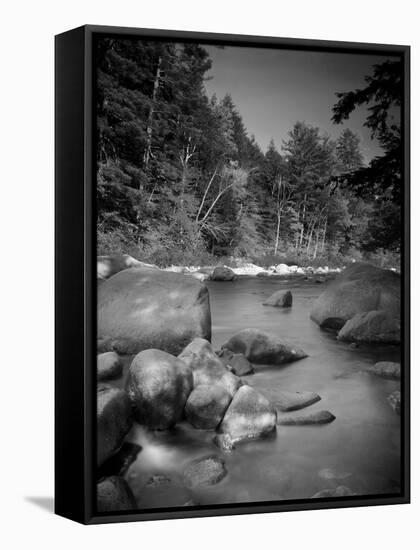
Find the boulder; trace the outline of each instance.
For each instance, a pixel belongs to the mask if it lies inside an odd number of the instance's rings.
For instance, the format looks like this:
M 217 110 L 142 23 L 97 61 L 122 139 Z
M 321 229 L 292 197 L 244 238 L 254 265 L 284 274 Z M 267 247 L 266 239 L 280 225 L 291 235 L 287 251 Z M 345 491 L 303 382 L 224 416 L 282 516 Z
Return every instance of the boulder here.
M 157 269 L 157 266 L 139 261 L 132 257 L 126 254 L 119 254 L 121 255 L 103 256 L 99 256 L 97 259 L 97 278 L 102 280 L 107 279 L 121 271 L 133 267 L 148 267 Z
M 291 345 L 275 336 L 263 332 L 257 329 L 243 329 L 230 338 L 226 343 L 222 345 L 222 349 L 227 349 L 235 353 L 241 353 L 250 361 L 254 363 L 267 364 L 280 364 L 295 361 L 307 357 L 307 354 L 302 350 Z
M 121 377 L 123 366 L 121 360 L 117 353 L 113 352 L 105 352 L 97 356 L 97 380 L 103 380 Z
M 356 493 L 349 488 L 345 486 L 338 486 L 337 488 L 333 489 L 325 489 L 318 492 L 311 497 L 312 498 L 322 498 L 335 497 L 354 496 L 358 494 Z
M 212 385 L 220 383 L 227 389 L 232 397 L 242 383 L 240 379 L 228 370 L 220 359 L 213 350 L 210 344 L 207 340 L 200 338 L 195 338 L 182 352 L 179 357 L 186 365 L 192 369 L 194 388 L 203 385 Z
M 185 469 L 183 474 L 186 485 L 190 488 L 194 488 L 213 485 L 220 482 L 227 474 L 224 460 L 215 454 L 204 458 L 200 458 L 192 461 Z
M 121 354 L 135 354 L 146 349 L 159 349 L 176 355 L 197 336 L 211 340 L 211 320 L 208 291 L 204 285 L 190 276 L 168 272 L 151 268 L 131 268 L 117 274 L 101 284 L 98 290 L 98 303 L 97 330 L 101 351 L 115 351 Z
M 133 406 L 134 416 L 137 422 L 153 429 L 167 429 L 175 425 L 182 417 L 185 404 L 193 386 L 192 370 L 184 364 L 181 360 L 161 350 L 151 349 L 139 353 L 133 360 L 130 366 L 126 385 L 129 398 Z
M 231 439 L 233 444 L 246 440 L 255 439 L 259 438 L 275 430 L 276 424 L 276 411 L 266 397 L 250 386 L 242 386 L 235 395 L 228 409 L 220 426 L 220 432 L 228 435 Z
M 142 448 L 140 445 L 128 442 L 124 442 L 119 451 L 108 459 L 100 468 L 100 477 L 106 477 L 115 475 L 122 476 L 126 473 L 132 463 L 136 460 L 138 455 Z
M 238 376 L 242 376 L 254 373 L 254 369 L 252 365 L 248 360 L 243 354 L 235 354 L 228 349 L 224 349 L 219 352 L 219 356 L 220 358 L 227 368 L 231 370 L 234 374 Z
M 393 391 L 388 397 L 388 401 L 391 406 L 398 415 L 400 415 L 401 411 L 401 395 L 400 391 Z
M 132 492 L 126 481 L 122 477 L 116 476 L 111 476 L 100 481 L 97 485 L 97 508 L 98 512 L 116 512 L 136 509 L 137 506 L 136 501 Z
M 341 272 L 328 286 L 315 302 L 310 315 L 311 319 L 322 328 L 338 331 L 343 327 L 346 322 L 357 314 L 375 310 L 383 310 L 392 316 L 399 317 L 400 311 L 401 280 L 399 275 L 389 270 L 384 270 L 368 264 L 356 262 Z
M 378 311 L 374 310 L 372 311 L 357 314 L 345 323 L 338 333 L 337 338 L 343 341 L 373 343 L 400 343 L 400 319 L 389 314 L 385 311 Z
M 276 273 L 280 275 L 289 275 L 291 272 L 288 265 L 284 264 L 278 264 L 275 268 Z
M 212 281 L 233 281 L 237 279 L 237 277 L 234 272 L 230 268 L 226 267 L 216 267 L 213 271 L 211 278 Z
M 292 292 L 288 291 L 279 290 L 273 294 L 263 302 L 263 305 L 277 307 L 286 308 L 290 308 L 292 305 L 292 299 L 293 301 Z
M 381 361 L 372 366 L 368 368 L 368 371 L 373 374 L 384 378 L 393 379 L 400 379 L 401 375 L 401 365 L 395 362 Z
M 276 393 L 276 398 L 273 403 L 277 410 L 283 412 L 293 411 L 305 408 L 319 401 L 320 401 L 321 397 L 317 394 L 309 391 L 297 392 L 280 391 Z
M 185 416 L 187 421 L 194 427 L 198 429 L 215 429 L 220 423 L 231 401 L 232 397 L 228 390 L 220 383 L 213 385 L 199 385 L 191 392 L 186 403 L 185 410 Z
M 277 424 L 286 426 L 291 425 L 317 425 L 330 423 L 335 420 L 336 417 L 328 411 L 322 410 L 309 414 L 301 415 L 297 415 L 277 414 Z
M 214 443 L 223 451 L 227 453 L 228 453 L 232 452 L 235 448 L 235 446 L 233 441 L 231 437 L 227 434 L 217 434 L 214 439 Z
M 97 399 L 97 465 L 100 466 L 110 457 L 119 450 L 127 433 L 129 432 L 132 426 L 132 413 L 130 401 L 127 395 L 123 390 L 104 385 L 102 385 L 98 388 Z

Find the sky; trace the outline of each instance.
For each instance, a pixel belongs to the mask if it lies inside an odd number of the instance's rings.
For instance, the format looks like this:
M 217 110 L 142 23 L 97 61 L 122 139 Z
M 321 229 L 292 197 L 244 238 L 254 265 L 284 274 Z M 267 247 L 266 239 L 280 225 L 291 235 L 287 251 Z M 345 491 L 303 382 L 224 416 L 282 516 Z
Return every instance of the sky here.
M 364 77 L 372 72 L 372 66 L 383 62 L 390 57 L 376 55 L 315 52 L 259 48 L 227 47 L 223 49 L 212 46 L 205 46 L 213 62 L 205 85 L 209 98 L 214 92 L 220 100 L 226 93 L 230 93 L 243 119 L 249 135 L 253 135 L 264 152 L 271 138 L 273 138 L 279 151 L 284 140 L 296 121 L 303 121 L 311 125 L 319 127 L 322 132 L 326 132 L 335 139 L 345 127 L 349 128 L 358 134 L 361 140 L 361 149 L 366 161 L 381 153 L 381 149 L 376 140 L 372 140 L 368 129 L 363 126 L 368 112 L 365 107 L 357 108 L 343 124 L 335 125 L 331 122 L 332 108 L 337 99 L 334 93 L 348 91 L 365 87 Z

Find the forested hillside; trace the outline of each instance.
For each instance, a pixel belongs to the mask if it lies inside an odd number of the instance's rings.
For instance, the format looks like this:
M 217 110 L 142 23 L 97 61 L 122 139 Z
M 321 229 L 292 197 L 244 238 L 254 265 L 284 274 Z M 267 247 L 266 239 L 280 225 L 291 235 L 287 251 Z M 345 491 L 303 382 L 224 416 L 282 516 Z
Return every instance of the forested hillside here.
M 232 97 L 207 97 L 204 86 L 211 64 L 207 51 L 200 45 L 125 40 L 103 39 L 98 43 L 97 106 L 98 175 L 97 196 L 98 254 L 124 252 L 159 265 L 213 263 L 230 258 L 244 258 L 261 263 L 275 263 L 277 257 L 291 257 L 295 262 L 343 261 L 347 258 L 380 257 L 399 252 L 400 232 L 401 142 L 399 120 L 390 116 L 401 104 L 400 63 L 387 61 L 375 67 L 366 79 L 366 89 L 338 94 L 336 105 L 330 105 L 334 123 L 343 123 L 359 105 L 367 104 L 370 110 L 366 124 L 383 148 L 383 155 L 366 164 L 360 150 L 359 136 L 344 127 L 336 142 L 321 130 L 298 120 L 282 143 L 271 142 L 263 152 L 245 125 Z

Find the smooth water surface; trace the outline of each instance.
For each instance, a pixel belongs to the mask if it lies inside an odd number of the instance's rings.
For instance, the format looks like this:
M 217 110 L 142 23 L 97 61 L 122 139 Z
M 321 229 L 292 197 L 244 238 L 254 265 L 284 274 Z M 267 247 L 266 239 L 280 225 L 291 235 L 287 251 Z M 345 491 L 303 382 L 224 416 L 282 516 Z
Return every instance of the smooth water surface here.
M 187 505 L 233 503 L 308 498 L 320 490 L 344 485 L 360 495 L 400 492 L 400 418 L 387 403 L 387 396 L 399 387 L 399 382 L 378 378 L 366 372 L 367 367 L 381 360 L 400 361 L 400 346 L 364 346 L 354 349 L 345 343 L 338 342 L 333 334 L 321 331 L 308 317 L 314 299 L 325 289 L 325 284 L 314 284 L 310 281 L 244 277 L 235 282 L 209 282 L 213 331 L 213 346 L 216 351 L 232 335 L 242 328 L 256 328 L 273 333 L 304 349 L 310 357 L 284 366 L 256 366 L 255 374 L 244 377 L 249 384 L 273 395 L 280 390 L 318 392 L 322 400 L 294 414 L 328 410 L 337 417 L 331 424 L 318 426 L 277 426 L 277 434 L 267 439 L 241 444 L 230 454 L 224 455 L 228 474 L 223 481 L 209 488 L 190 491 L 182 484 L 182 473 L 188 462 L 195 458 L 212 454 L 223 454 L 213 443 L 214 432 L 197 430 L 182 422 L 174 430 L 166 432 L 148 432 L 136 424 L 127 439 L 142 445 L 142 450 L 128 471 L 127 478 L 136 496 L 139 508 Z M 265 298 L 281 288 L 292 290 L 294 307 L 286 310 L 261 305 Z M 148 483 L 151 475 L 165 475 L 157 485 Z

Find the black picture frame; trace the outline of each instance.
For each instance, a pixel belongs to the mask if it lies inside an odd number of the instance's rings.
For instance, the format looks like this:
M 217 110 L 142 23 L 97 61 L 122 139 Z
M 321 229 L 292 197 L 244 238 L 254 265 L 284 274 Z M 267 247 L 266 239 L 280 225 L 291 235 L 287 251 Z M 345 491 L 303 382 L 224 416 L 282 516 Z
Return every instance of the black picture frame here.
M 410 503 L 410 214 L 410 46 L 265 37 L 86 25 L 55 36 L 55 131 L 56 137 L 55 160 L 55 256 L 55 513 L 85 524 L 259 513 Z M 93 47 L 96 38 L 103 35 L 228 45 L 341 52 L 346 53 L 359 52 L 401 55 L 404 68 L 404 100 L 402 108 L 402 122 L 404 141 L 403 173 L 404 179 L 404 196 L 401 220 L 404 238 L 402 245 L 402 362 L 404 366 L 401 382 L 402 402 L 401 418 L 402 486 L 401 494 L 330 498 L 184 508 L 162 508 L 156 511 L 98 514 L 95 510 L 95 469 L 96 347 L 96 256 L 95 233 L 95 111 L 94 107 L 95 89 Z

